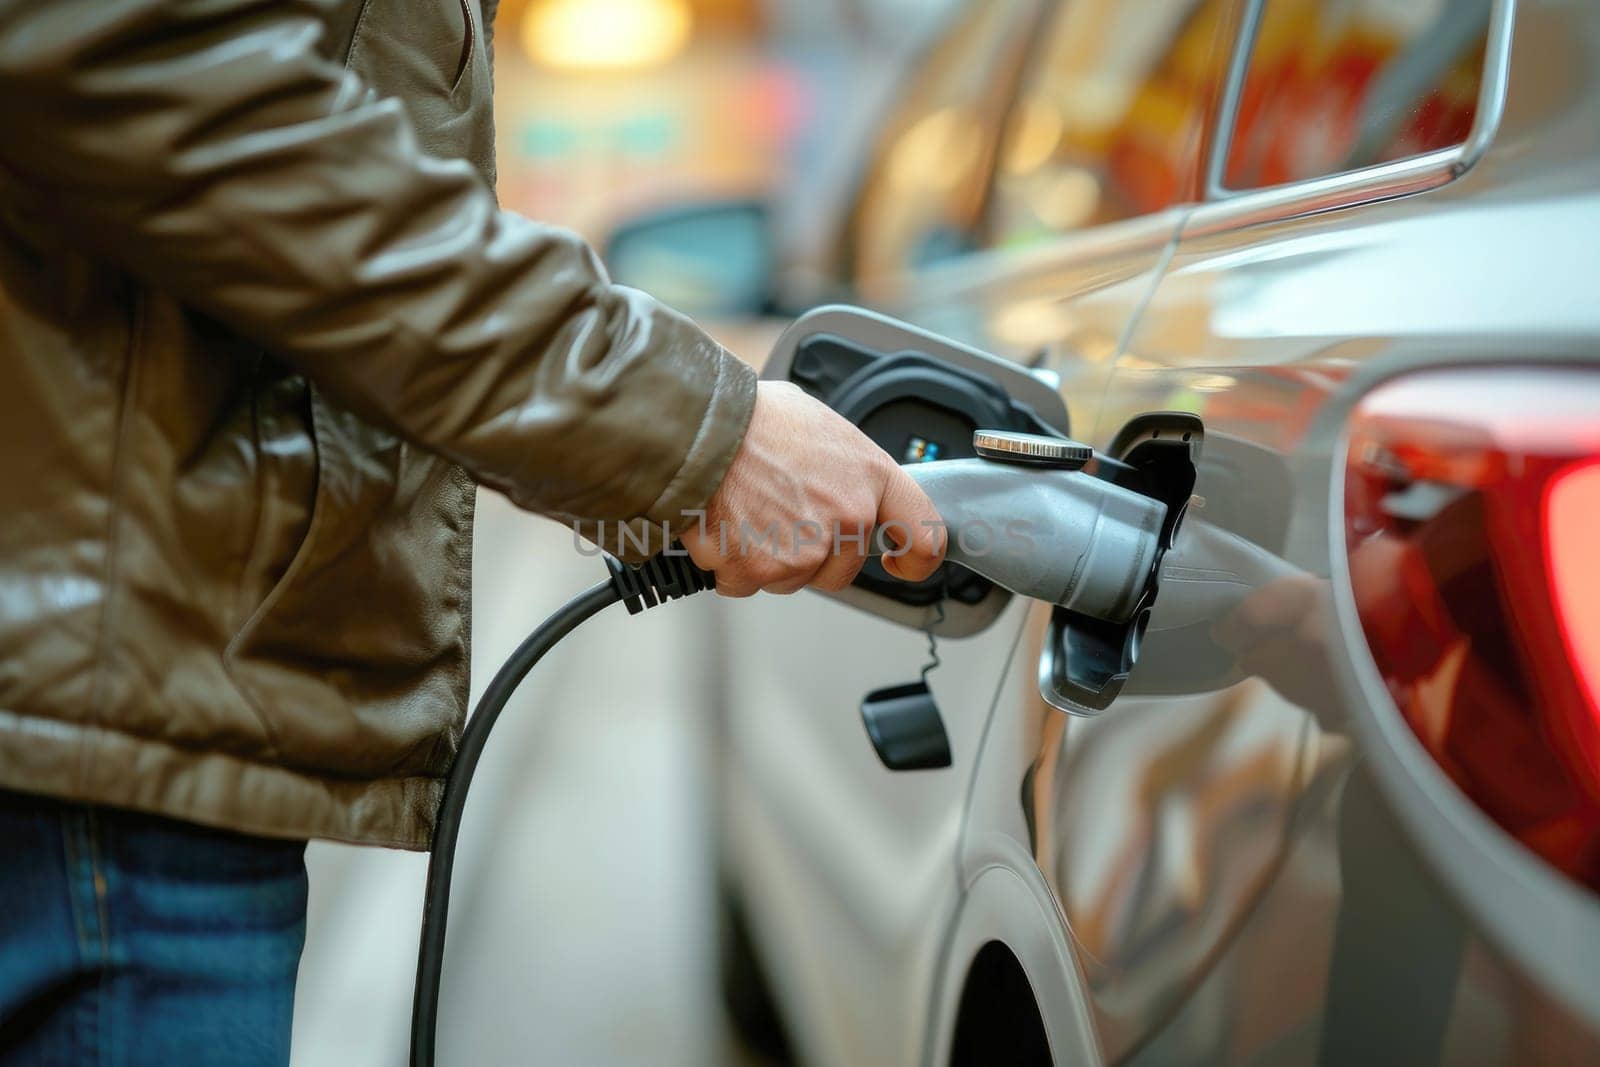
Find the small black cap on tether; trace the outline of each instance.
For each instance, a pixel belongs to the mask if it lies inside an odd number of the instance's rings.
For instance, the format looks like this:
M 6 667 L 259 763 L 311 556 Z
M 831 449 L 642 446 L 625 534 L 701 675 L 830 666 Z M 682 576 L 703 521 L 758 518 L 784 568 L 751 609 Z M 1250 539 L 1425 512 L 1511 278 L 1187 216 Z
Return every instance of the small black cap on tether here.
M 893 771 L 922 770 L 950 767 L 952 760 L 950 745 L 938 707 L 928 686 L 920 681 L 875 690 L 864 697 L 860 709 L 863 724 L 877 754 L 886 768 Z
M 945 621 L 944 599 L 948 594 L 947 584 L 935 606 L 935 618 L 925 626 L 929 657 L 918 681 L 874 690 L 863 698 L 860 711 L 866 731 L 880 760 L 891 771 L 940 769 L 951 766 L 952 756 L 948 737 L 935 699 L 927 682 L 929 674 L 940 666 L 935 630 Z

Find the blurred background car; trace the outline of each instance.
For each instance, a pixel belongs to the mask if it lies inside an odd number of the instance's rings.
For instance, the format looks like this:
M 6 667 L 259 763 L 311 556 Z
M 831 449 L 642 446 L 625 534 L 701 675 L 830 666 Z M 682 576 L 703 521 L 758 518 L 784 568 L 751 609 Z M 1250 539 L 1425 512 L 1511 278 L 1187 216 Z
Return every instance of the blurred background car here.
M 484 762 L 459 866 L 440 1046 L 471 1062 L 1136 1063 L 1585 1062 L 1600 1058 L 1600 741 L 1600 581 L 1589 548 L 1600 513 L 1596 277 L 1600 275 L 1600 13 L 1560 0 L 1002 0 L 936 5 L 529 0 L 503 6 L 498 30 L 502 199 L 599 239 L 615 275 L 687 308 L 757 364 L 793 316 L 823 301 L 863 303 L 1028 369 L 1061 392 L 1073 436 L 1118 459 L 1159 430 L 1195 434 L 1190 529 L 1217 531 L 1266 569 L 1238 577 L 1230 612 L 1198 618 L 1160 597 L 1127 687 L 1100 716 L 1071 718 L 1050 703 L 1070 627 L 1047 608 L 1012 601 L 981 634 L 942 641 L 931 685 L 954 758 L 949 770 L 891 773 L 869 743 L 857 710 L 866 692 L 917 676 L 928 656 L 923 633 L 822 596 L 684 605 L 635 620 L 594 623 L 528 686 Z M 393 1063 L 403 1047 L 422 860 L 317 846 L 295 1063 Z M 477 677 L 564 596 L 593 579 L 567 534 L 486 498 L 478 536 Z

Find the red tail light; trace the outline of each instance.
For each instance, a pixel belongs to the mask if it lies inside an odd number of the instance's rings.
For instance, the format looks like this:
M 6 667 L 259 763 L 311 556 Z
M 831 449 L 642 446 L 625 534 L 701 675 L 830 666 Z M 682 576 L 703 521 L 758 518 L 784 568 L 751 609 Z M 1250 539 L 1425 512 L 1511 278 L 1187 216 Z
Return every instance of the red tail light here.
M 1442 768 L 1480 808 L 1526 846 L 1576 879 L 1600 890 L 1600 371 L 1551 367 L 1484 367 L 1420 372 L 1383 385 L 1362 400 L 1351 419 L 1345 490 L 1345 530 L 1355 602 L 1374 661 L 1402 715 Z

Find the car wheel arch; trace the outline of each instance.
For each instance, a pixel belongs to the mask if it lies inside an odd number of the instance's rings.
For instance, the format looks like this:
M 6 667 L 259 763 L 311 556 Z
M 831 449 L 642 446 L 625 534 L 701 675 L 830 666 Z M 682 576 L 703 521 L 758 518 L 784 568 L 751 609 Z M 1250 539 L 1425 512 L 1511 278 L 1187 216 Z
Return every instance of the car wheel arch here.
M 992 978 L 1013 964 L 1024 985 L 997 992 L 1020 994 L 1024 987 L 1034 1002 L 1054 1064 L 1097 1064 L 1102 1062 L 1084 980 L 1042 876 L 1036 868 L 994 864 L 977 871 L 971 878 L 947 937 L 939 981 L 934 990 L 927 1047 L 922 1063 L 935 1067 L 966 1061 L 954 1059 L 964 1019 L 970 1041 L 974 1022 L 962 1009 L 993 1010 L 993 1003 L 969 997 L 970 980 Z

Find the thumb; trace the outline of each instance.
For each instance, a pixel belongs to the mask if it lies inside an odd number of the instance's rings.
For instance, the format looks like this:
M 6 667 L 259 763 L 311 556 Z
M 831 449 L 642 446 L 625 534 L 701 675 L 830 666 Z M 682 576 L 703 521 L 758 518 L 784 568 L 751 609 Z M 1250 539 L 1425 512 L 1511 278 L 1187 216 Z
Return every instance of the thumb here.
M 879 503 L 878 526 L 887 528 L 887 532 L 904 551 L 883 555 L 883 565 L 891 575 L 905 581 L 921 581 L 931 576 L 942 562 L 945 554 L 946 536 L 939 514 L 921 487 L 900 466 L 891 464 L 890 473 Z

